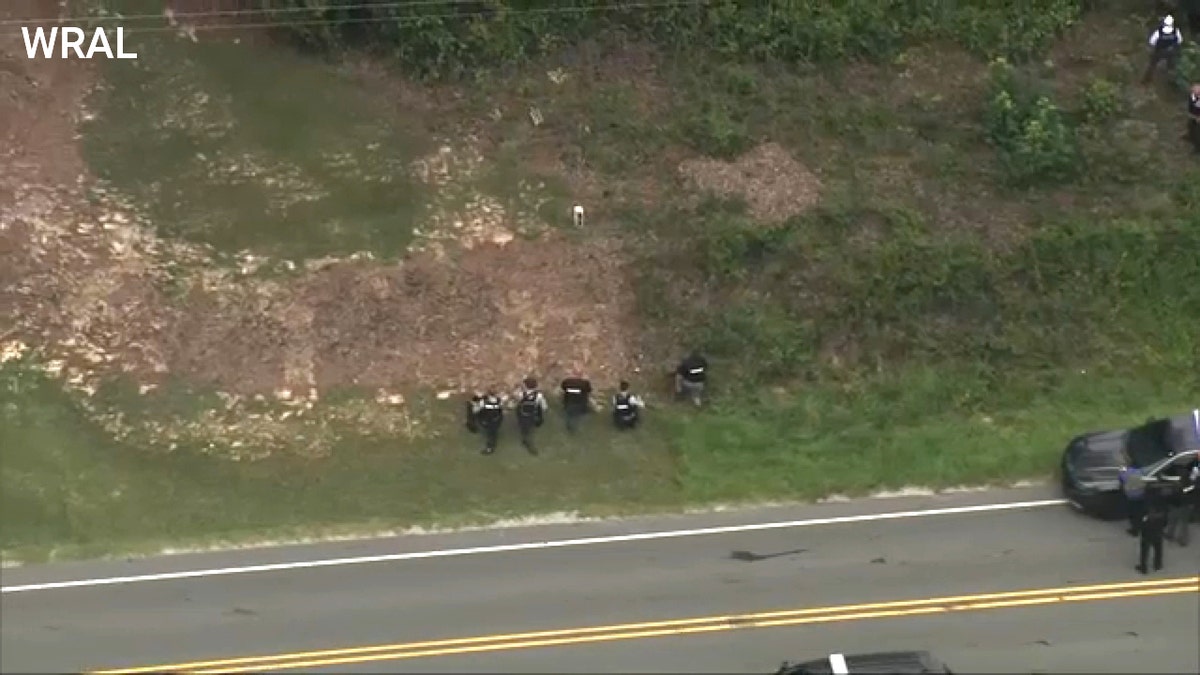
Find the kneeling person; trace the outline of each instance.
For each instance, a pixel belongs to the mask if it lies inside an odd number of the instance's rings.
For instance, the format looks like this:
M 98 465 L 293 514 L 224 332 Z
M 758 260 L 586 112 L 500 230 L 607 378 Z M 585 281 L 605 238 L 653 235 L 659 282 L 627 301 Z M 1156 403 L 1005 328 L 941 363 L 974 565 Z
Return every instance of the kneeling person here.
M 485 446 L 482 453 L 488 455 L 493 454 L 496 450 L 500 428 L 503 422 L 503 405 L 494 388 L 490 388 L 485 395 L 476 404 L 476 418 L 485 438 Z
M 676 391 L 677 395 L 689 397 L 697 407 L 702 404 L 706 386 L 708 362 L 698 351 L 693 351 L 681 361 L 676 370 Z
M 533 430 L 543 425 L 545 411 L 549 408 L 545 398 L 538 388 L 536 379 L 531 377 L 525 379 L 519 394 L 517 406 L 517 421 L 522 443 L 530 453 L 536 455 L 537 453 L 533 443 Z
M 590 397 L 593 389 L 590 381 L 576 374 L 572 375 L 561 382 L 562 402 L 568 431 L 574 433 L 578 427 L 579 420 L 590 411 Z
M 626 381 L 621 381 L 619 387 L 619 392 L 613 396 L 613 419 L 615 426 L 619 429 L 633 429 L 640 421 L 640 413 L 644 405 L 642 399 L 630 391 L 630 384 Z

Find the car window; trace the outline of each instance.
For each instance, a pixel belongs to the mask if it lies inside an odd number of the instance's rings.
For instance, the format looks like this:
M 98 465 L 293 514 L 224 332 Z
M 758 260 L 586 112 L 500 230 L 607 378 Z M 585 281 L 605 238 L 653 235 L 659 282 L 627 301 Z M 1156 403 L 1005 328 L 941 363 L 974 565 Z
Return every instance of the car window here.
M 1161 460 L 1147 470 L 1146 475 L 1151 477 L 1156 476 L 1168 467 L 1177 462 L 1181 464 L 1187 464 L 1196 460 L 1200 455 L 1200 450 L 1190 450 L 1165 459 Z

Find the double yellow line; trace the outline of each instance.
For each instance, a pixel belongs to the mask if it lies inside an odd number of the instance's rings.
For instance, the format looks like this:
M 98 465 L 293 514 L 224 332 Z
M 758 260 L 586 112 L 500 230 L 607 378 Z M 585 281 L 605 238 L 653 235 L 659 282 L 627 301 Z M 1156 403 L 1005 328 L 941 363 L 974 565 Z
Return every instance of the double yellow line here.
M 929 615 L 967 611 L 1200 592 L 1200 576 L 1149 581 L 1054 588 L 852 605 L 834 606 L 727 616 L 720 616 L 462 638 L 193 662 L 118 670 L 98 671 L 97 675 L 170 672 L 221 673 L 259 672 L 496 651 L 711 633 L 743 629 L 777 627 L 894 617 Z

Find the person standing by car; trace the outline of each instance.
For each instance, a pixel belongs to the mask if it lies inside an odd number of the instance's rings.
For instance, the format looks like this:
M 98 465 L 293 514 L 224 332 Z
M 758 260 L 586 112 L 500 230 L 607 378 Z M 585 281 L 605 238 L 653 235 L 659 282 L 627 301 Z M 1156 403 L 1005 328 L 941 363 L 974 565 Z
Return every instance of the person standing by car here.
M 1129 521 L 1128 533 L 1132 536 L 1138 536 L 1145 513 L 1145 479 L 1140 468 L 1132 465 L 1128 455 L 1125 455 L 1125 466 L 1120 470 L 1119 479 L 1124 497 Z
M 1189 532 L 1190 520 L 1196 507 L 1195 491 L 1197 478 L 1200 477 L 1200 465 L 1193 458 L 1186 461 L 1177 461 L 1169 469 L 1173 483 L 1168 503 L 1168 515 L 1164 537 L 1172 541 L 1185 548 L 1189 542 Z
M 1167 518 L 1167 512 L 1164 500 L 1157 490 L 1151 490 L 1144 496 L 1145 510 L 1139 530 L 1140 534 L 1139 551 L 1139 563 L 1135 569 L 1142 574 L 1148 574 L 1147 562 L 1150 552 L 1153 551 L 1153 562 L 1155 571 L 1161 570 L 1163 566 L 1163 536 Z

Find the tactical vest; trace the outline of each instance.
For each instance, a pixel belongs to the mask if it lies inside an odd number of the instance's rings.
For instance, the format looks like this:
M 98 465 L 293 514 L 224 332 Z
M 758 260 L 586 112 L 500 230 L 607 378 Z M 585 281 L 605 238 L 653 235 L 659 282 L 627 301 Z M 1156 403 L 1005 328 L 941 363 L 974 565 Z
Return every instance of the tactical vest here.
M 500 400 L 494 397 L 484 398 L 481 410 L 481 417 L 492 420 L 497 419 L 502 415 L 502 406 Z
M 539 393 L 535 390 L 524 393 L 518 408 L 518 412 L 522 417 L 529 418 L 535 418 L 540 411 L 540 407 L 538 404 Z
M 617 394 L 615 398 L 615 403 L 614 408 L 617 415 L 623 418 L 630 418 L 635 414 L 634 407 L 631 402 L 631 394 Z
M 1180 42 L 1180 37 L 1178 31 L 1174 26 L 1168 27 L 1164 25 L 1158 29 L 1159 37 L 1156 47 L 1160 49 L 1168 49 L 1177 46 Z

